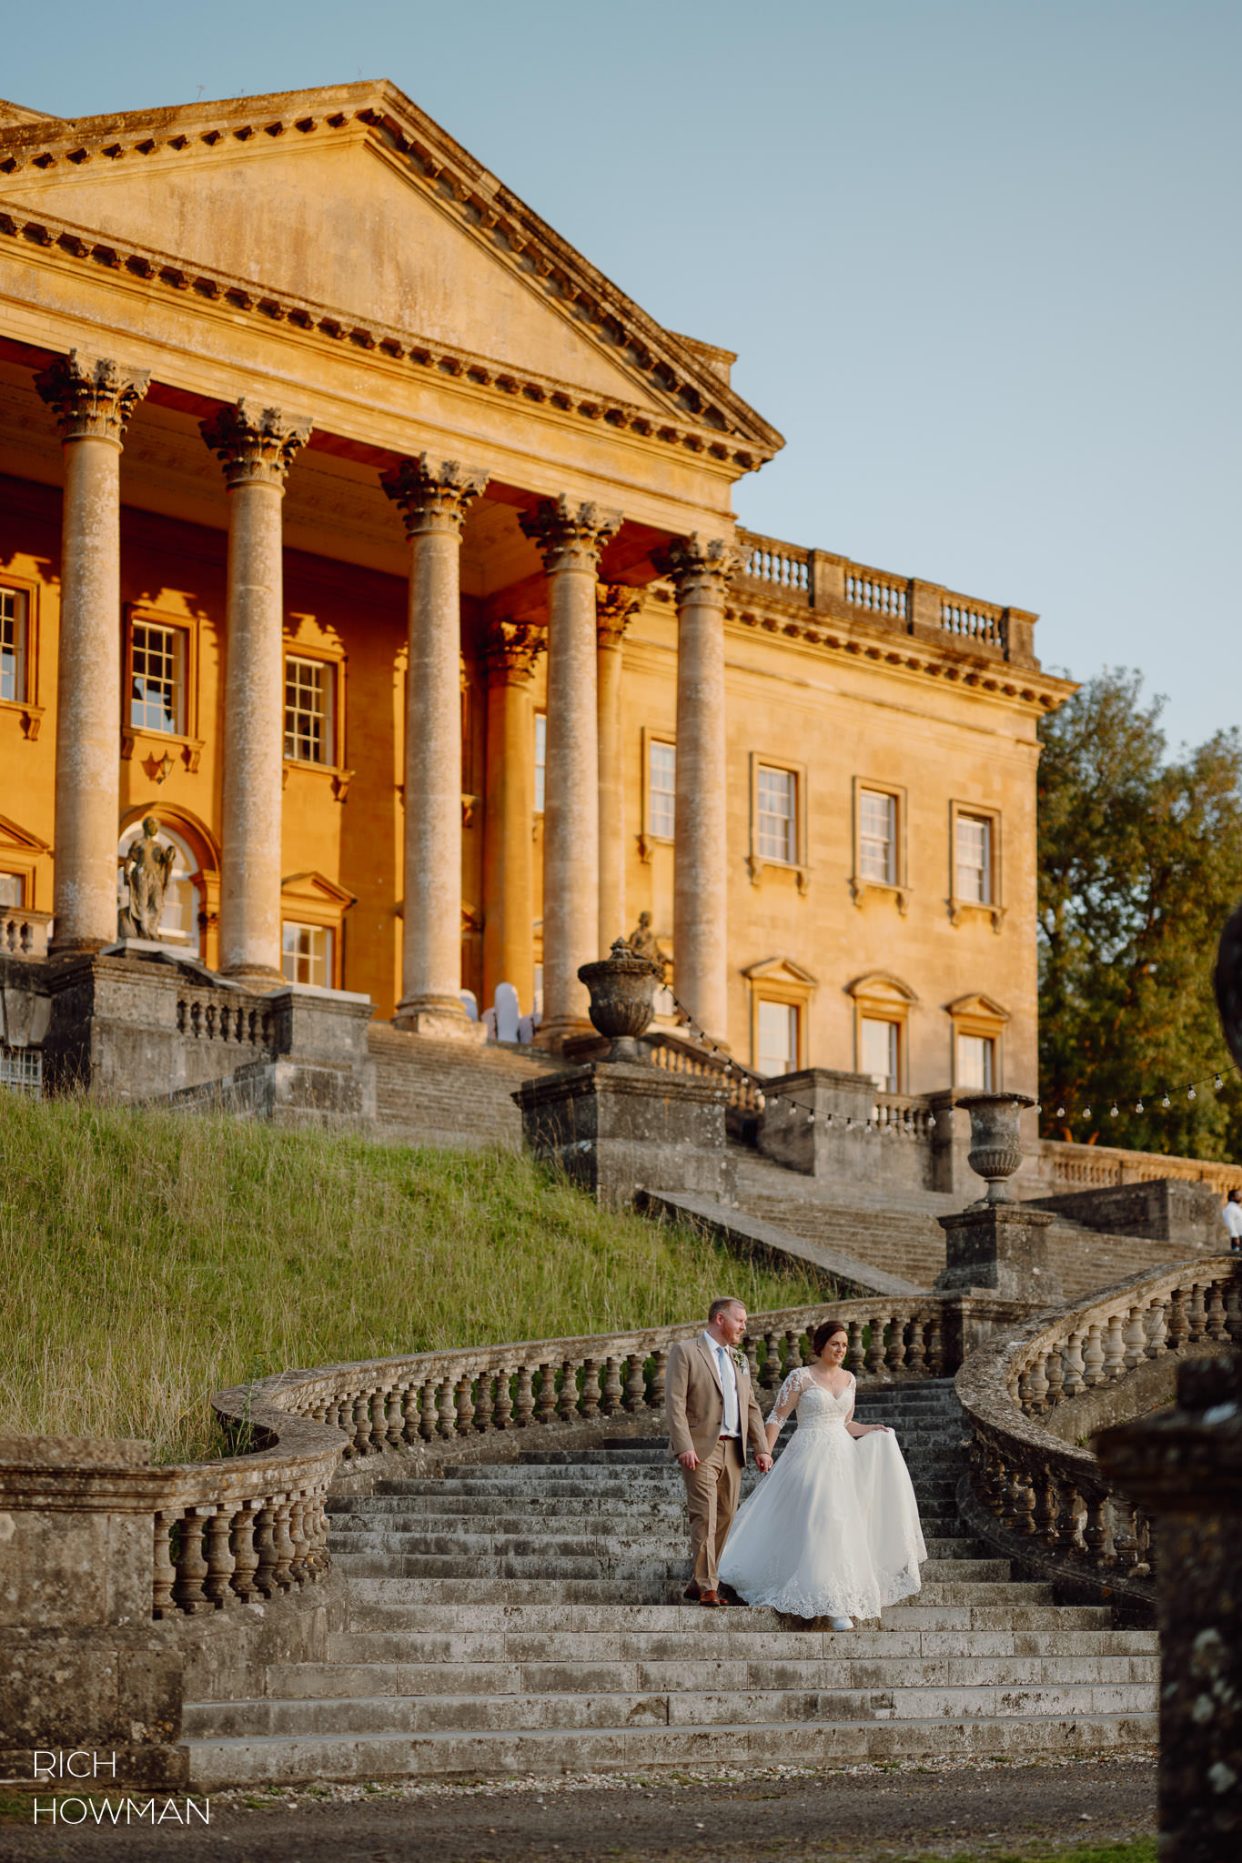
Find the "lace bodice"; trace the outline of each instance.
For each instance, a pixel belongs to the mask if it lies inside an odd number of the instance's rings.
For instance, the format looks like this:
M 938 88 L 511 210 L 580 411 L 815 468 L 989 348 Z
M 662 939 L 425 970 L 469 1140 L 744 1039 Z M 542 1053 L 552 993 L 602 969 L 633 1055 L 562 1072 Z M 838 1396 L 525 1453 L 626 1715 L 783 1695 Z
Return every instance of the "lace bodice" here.
M 818 1382 L 808 1367 L 798 1367 L 786 1377 L 767 1422 L 781 1428 L 795 1409 L 799 1411 L 799 1429 L 824 1430 L 843 1427 L 853 1411 L 855 1399 L 855 1379 L 848 1373 L 848 1383 L 835 1395 Z

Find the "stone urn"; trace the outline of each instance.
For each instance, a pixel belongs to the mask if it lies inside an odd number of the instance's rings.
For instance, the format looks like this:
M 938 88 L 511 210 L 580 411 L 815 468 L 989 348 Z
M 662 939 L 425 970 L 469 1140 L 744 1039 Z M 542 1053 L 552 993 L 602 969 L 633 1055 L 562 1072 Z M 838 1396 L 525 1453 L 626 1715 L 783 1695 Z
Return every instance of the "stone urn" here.
M 956 1103 L 970 1114 L 971 1134 L 968 1161 L 973 1171 L 986 1181 L 987 1189 L 982 1205 L 1013 1202 L 1005 1181 L 1019 1169 L 1024 1155 L 1020 1132 L 1020 1114 L 1035 1103 L 1029 1096 L 1016 1093 L 980 1093 L 959 1099 Z
M 589 988 L 589 1017 L 596 1030 L 612 1042 L 608 1060 L 642 1061 L 648 1059 L 639 1039 L 650 1025 L 654 1010 L 654 994 L 660 975 L 650 959 L 633 951 L 623 938 L 613 943 L 609 957 L 579 967 L 578 978 Z

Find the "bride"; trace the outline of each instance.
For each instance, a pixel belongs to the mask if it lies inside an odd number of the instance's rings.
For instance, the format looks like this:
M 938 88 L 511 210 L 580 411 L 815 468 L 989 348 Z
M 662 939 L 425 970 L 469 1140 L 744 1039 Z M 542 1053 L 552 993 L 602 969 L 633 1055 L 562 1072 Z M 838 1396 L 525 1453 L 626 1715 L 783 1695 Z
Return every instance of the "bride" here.
M 856 1379 L 841 1367 L 849 1339 L 843 1323 L 826 1319 L 812 1336 L 815 1365 L 796 1368 L 785 1380 L 767 1423 L 768 1447 L 772 1449 L 788 1416 L 798 1411 L 797 1433 L 771 1472 L 738 1511 L 720 1560 L 719 1579 L 750 1605 L 767 1606 L 801 1617 L 829 1616 L 833 1630 L 853 1629 L 852 1617 L 877 1618 L 884 1606 L 920 1591 L 919 1565 L 927 1556 L 911 1479 L 895 1438 L 888 1426 L 853 1423 Z

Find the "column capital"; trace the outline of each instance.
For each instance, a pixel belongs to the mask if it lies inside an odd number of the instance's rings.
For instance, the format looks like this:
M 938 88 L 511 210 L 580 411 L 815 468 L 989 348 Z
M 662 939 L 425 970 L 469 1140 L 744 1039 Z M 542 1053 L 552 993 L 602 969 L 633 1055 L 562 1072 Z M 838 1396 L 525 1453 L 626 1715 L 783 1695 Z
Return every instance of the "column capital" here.
M 309 438 L 312 422 L 307 418 L 285 416 L 280 409 L 264 406 L 249 397 L 240 397 L 236 403 L 222 408 L 199 425 L 205 444 L 221 460 L 228 488 L 249 483 L 263 483 L 282 488 L 293 460 Z
M 546 650 L 546 634 L 529 623 L 502 620 L 489 624 L 484 642 L 484 652 L 489 684 L 527 684 L 532 681 L 537 660 Z
M 652 559 L 659 571 L 673 581 L 680 599 L 693 595 L 713 594 L 722 600 L 730 580 L 737 570 L 741 559 L 738 551 L 730 541 L 722 538 L 706 538 L 695 532 L 691 537 L 675 539 Z
M 621 644 L 626 628 L 641 604 L 643 592 L 641 588 L 622 584 L 610 584 L 598 582 L 596 589 L 597 644 L 602 649 L 618 648 Z
M 460 533 L 469 504 L 485 490 L 490 475 L 484 470 L 423 453 L 403 460 L 380 474 L 383 491 L 399 508 L 403 516 L 407 537 L 434 531 Z
M 120 447 L 131 415 L 149 387 L 150 372 L 128 368 L 111 359 L 87 357 L 72 349 L 67 356 L 56 359 L 35 377 L 36 390 L 53 411 L 64 441 L 89 437 L 107 439 Z
M 622 514 L 588 502 L 576 502 L 562 494 L 558 499 L 541 501 L 534 511 L 522 513 L 519 519 L 522 530 L 539 548 L 547 574 L 566 568 L 595 570 L 603 546 L 620 527 L 623 520 Z

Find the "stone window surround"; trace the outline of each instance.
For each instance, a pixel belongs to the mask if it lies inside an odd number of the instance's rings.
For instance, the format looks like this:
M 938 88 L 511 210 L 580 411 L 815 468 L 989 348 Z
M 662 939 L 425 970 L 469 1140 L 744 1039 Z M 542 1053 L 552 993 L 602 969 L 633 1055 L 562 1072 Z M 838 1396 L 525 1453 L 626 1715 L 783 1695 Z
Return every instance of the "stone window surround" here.
M 809 1066 L 809 1030 L 810 1008 L 818 980 L 791 957 L 777 957 L 747 967 L 743 972 L 749 991 L 750 1065 L 757 1070 L 760 1052 L 759 1033 L 759 1006 L 762 1001 L 774 1002 L 797 1009 L 797 1057 L 794 1072 Z
M 23 734 L 31 742 L 38 738 L 44 707 L 39 703 L 40 617 L 39 609 L 40 585 L 35 581 L 10 574 L 6 571 L 0 578 L 0 589 L 11 591 L 24 598 L 24 642 L 23 649 L 24 671 L 23 690 L 21 696 L 11 699 L 0 699 L 0 714 L 11 713 L 19 717 Z
M 862 1024 L 864 1019 L 889 1022 L 897 1027 L 897 1067 L 895 1092 L 908 1092 L 909 1066 L 909 1014 L 920 1005 L 917 996 L 903 980 L 886 972 L 870 972 L 847 986 L 847 993 L 853 1001 L 853 1064 L 856 1072 L 863 1072 L 863 1047 Z
M 329 780 L 334 800 L 345 801 L 354 771 L 346 767 L 346 706 L 347 654 L 343 648 L 320 642 L 304 643 L 286 633 L 283 643 L 281 715 L 282 786 L 287 788 L 291 770 Z M 329 670 L 330 694 L 329 755 L 320 761 L 289 757 L 284 749 L 287 732 L 286 679 L 288 662 L 291 658 L 321 664 Z
M 1005 1069 L 1005 1031 L 1010 1018 L 1009 1012 L 995 1000 L 981 993 L 971 993 L 944 1006 L 951 1023 L 950 1048 L 950 1078 L 954 1088 L 958 1087 L 958 1035 L 979 1036 L 993 1043 L 993 1079 L 991 1092 L 1004 1091 Z
M 999 810 L 991 806 L 953 799 L 949 803 L 949 885 L 948 912 L 951 923 L 956 927 L 973 918 L 982 917 L 990 921 L 993 931 L 999 934 L 1005 917 L 1002 883 L 1002 818 Z M 957 835 L 959 819 L 964 816 L 987 820 L 990 825 L 990 899 L 985 902 L 961 898 L 957 893 Z
M 655 846 L 674 847 L 674 835 L 659 834 L 653 831 L 651 824 L 651 748 L 654 743 L 669 745 L 676 755 L 676 733 L 671 729 L 643 726 L 641 730 L 641 828 L 638 838 L 639 857 L 645 863 L 650 863 Z
M 855 776 L 852 783 L 852 844 L 850 888 L 855 905 L 861 908 L 869 893 L 894 899 L 900 914 L 904 917 L 908 910 L 910 890 L 908 867 L 908 799 L 906 788 L 887 781 Z M 861 823 L 862 797 L 865 792 L 886 795 L 894 801 L 895 863 L 895 879 L 891 882 L 883 882 L 864 876 L 861 870 Z
M 284 925 L 295 924 L 331 933 L 330 972 L 326 987 L 339 990 L 343 987 L 345 932 L 345 918 L 356 897 L 318 872 L 310 871 L 283 876 L 281 892 L 281 920 L 282 966 Z
M 17 877 L 21 883 L 23 896 L 19 908 L 24 911 L 36 911 L 36 874 L 40 858 L 50 851 L 47 844 L 6 817 L 0 814 L 0 872 Z
M 761 886 L 766 873 L 793 873 L 799 894 L 805 896 L 809 888 L 811 870 L 808 852 L 808 827 L 809 805 L 808 774 L 806 766 L 781 756 L 752 750 L 749 756 L 749 849 L 746 862 L 752 885 Z M 759 852 L 759 793 L 761 769 L 779 770 L 792 776 L 794 780 L 795 814 L 794 840 L 795 860 L 782 861 Z
M 171 770 L 174 750 L 189 774 L 198 773 L 204 743 L 199 730 L 198 624 L 179 612 L 163 610 L 145 603 L 129 603 L 124 610 L 124 656 L 121 686 L 122 715 L 120 752 L 122 760 L 131 760 L 145 752 L 142 761 L 153 781 L 161 783 Z M 136 624 L 178 631 L 180 635 L 183 681 L 181 732 L 165 732 L 154 727 L 132 723 L 131 714 L 133 633 Z

